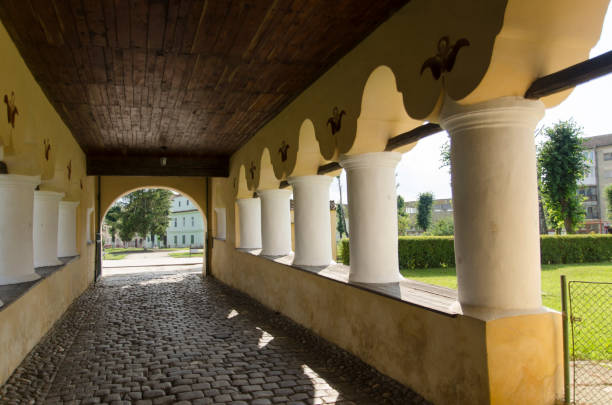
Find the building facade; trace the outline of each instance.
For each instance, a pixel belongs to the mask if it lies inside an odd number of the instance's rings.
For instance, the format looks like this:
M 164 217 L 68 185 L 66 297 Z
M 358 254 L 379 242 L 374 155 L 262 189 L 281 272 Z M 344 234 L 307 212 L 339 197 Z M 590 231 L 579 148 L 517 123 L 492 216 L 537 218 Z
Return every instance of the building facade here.
M 176 195 L 172 197 L 172 201 L 169 225 L 166 232 L 166 247 L 203 247 L 204 243 L 204 222 L 201 214 L 197 207 L 186 197 L 182 195 Z
M 583 204 L 585 208 L 585 221 L 583 231 L 588 232 L 603 233 L 607 233 L 612 226 L 607 214 L 608 206 L 605 194 L 605 188 L 612 183 L 612 134 L 609 134 L 585 138 L 583 145 L 585 149 L 584 153 L 589 165 L 589 172 L 581 182 L 581 186 L 578 193 L 586 199 Z

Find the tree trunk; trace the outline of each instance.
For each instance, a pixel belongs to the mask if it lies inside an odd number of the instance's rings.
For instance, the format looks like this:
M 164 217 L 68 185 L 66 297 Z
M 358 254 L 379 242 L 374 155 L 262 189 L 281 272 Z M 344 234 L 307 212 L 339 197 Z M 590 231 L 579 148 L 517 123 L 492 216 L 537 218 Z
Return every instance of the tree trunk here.
M 345 234 L 346 232 L 347 238 L 349 237 L 349 233 L 348 229 L 346 225 L 345 216 L 345 212 L 343 204 L 342 194 L 341 181 L 340 176 L 337 176 L 339 191 L 340 204 L 342 207 L 342 212 L 341 219 L 343 226 Z
M 548 234 L 548 230 L 547 226 L 545 213 L 542 202 L 541 197 L 538 192 L 539 215 L 539 222 L 540 234 L 542 235 L 546 235 Z

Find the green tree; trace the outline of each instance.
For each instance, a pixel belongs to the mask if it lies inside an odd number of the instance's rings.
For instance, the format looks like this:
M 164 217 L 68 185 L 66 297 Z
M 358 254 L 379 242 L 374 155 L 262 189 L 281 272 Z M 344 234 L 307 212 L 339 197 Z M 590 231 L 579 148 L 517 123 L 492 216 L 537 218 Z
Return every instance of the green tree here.
M 559 121 L 551 127 L 542 128 L 541 133 L 546 139 L 539 145 L 537 158 L 539 186 L 549 222 L 559 235 L 564 227 L 568 234 L 575 233 L 576 227 L 584 220 L 585 212 L 582 204 L 583 198 L 578 193 L 579 182 L 589 171 L 583 151 L 581 134 L 583 130 L 571 119 L 566 121 Z
M 115 242 L 116 236 L 119 231 L 119 223 L 121 211 L 121 205 L 119 202 L 112 205 L 108 211 L 105 217 L 104 221 L 109 227 L 113 245 Z
M 607 204 L 607 213 L 608 219 L 612 219 L 612 184 L 610 185 L 609 185 L 605 188 L 605 192 Z
M 342 191 L 340 174 L 336 178 L 338 184 L 340 201 L 336 211 L 337 217 L 337 230 L 341 239 L 345 235 L 349 237 L 348 229 L 346 223 L 346 212 L 345 208 L 343 204 Z
M 451 164 L 451 153 L 450 142 L 448 139 L 441 145 L 440 150 L 440 164 L 439 169 L 445 168 L 446 167 L 450 168 Z
M 406 203 L 403 197 L 398 194 L 397 197 L 397 205 L 398 227 L 398 236 L 404 236 L 408 235 L 410 230 L 414 229 L 415 222 L 414 217 L 411 217 L 406 211 Z
M 419 194 L 418 198 L 417 209 L 417 224 L 423 231 L 427 231 L 431 224 L 432 211 L 433 201 L 433 194 L 429 192 Z
M 126 200 L 121 210 L 119 226 L 119 234 L 122 240 L 127 241 L 137 234 L 143 237 L 150 235 L 152 241 L 155 235 L 163 237 L 169 224 L 170 204 L 170 200 L 171 192 L 163 189 L 144 189 L 132 192 L 124 199 Z
M 449 236 L 454 235 L 454 223 L 452 218 L 442 218 L 436 222 L 430 227 L 429 234 L 433 236 Z

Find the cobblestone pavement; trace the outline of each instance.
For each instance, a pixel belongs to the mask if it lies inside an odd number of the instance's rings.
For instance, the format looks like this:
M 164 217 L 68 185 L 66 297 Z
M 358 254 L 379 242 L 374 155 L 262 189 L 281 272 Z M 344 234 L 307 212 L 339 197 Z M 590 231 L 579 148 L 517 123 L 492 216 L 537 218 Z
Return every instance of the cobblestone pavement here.
M 153 273 L 108 277 L 86 291 L 23 362 L 0 391 L 0 403 L 91 404 L 249 404 L 427 404 L 424 400 L 405 387 L 385 377 L 347 353 L 319 338 L 284 317 L 265 308 L 250 298 L 210 278 L 204 279 L 192 270 L 170 273 Z

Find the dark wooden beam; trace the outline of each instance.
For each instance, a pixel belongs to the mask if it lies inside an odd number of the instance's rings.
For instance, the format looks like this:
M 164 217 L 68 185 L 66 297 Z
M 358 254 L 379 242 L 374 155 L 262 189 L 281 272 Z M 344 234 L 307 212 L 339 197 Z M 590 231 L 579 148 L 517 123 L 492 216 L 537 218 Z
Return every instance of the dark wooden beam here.
M 317 174 L 321 175 L 336 171 L 337 170 L 342 169 L 342 168 L 339 163 L 335 162 L 333 162 L 328 164 L 320 166 L 318 169 Z
M 94 155 L 92 156 L 87 156 L 87 175 L 130 176 L 190 176 L 213 177 L 229 177 L 229 157 L 225 156 L 167 156 L 165 166 L 161 164 L 161 156 L 121 155 Z
M 530 99 L 537 99 L 559 92 L 569 89 L 581 84 L 608 74 L 612 72 L 612 50 L 606 53 L 601 55 L 569 67 L 557 72 L 540 78 L 534 81 L 526 92 L 524 97 Z
M 396 136 L 389 139 L 386 146 L 385 151 L 391 151 L 403 146 L 416 142 L 423 138 L 443 131 L 439 124 L 432 123 L 427 123 L 402 134 Z
M 385 151 L 391 151 L 406 145 L 417 141 L 423 138 L 437 133 L 444 130 L 437 124 L 431 123 L 427 123 L 412 130 L 389 139 L 385 149 Z M 320 166 L 318 169 L 317 174 L 321 175 L 336 171 L 343 168 L 336 161 L 328 164 Z

